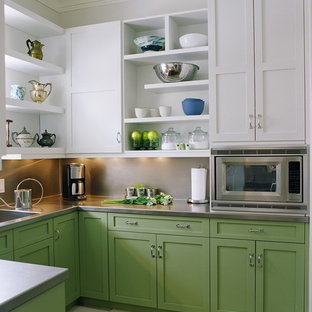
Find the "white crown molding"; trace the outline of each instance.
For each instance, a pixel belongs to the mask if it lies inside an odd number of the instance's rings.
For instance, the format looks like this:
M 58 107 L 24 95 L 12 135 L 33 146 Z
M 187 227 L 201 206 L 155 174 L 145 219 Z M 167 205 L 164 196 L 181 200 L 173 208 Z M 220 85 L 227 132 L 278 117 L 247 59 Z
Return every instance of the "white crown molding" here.
M 127 0 L 38 0 L 38 1 L 57 12 L 60 13 L 74 10 L 105 5 L 107 5 L 112 4 L 129 1 Z

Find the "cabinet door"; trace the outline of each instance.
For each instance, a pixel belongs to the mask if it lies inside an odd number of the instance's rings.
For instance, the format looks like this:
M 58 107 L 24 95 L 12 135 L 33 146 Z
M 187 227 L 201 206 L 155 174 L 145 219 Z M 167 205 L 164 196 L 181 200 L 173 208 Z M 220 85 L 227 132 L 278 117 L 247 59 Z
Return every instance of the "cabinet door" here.
M 108 300 L 108 257 L 107 234 L 107 213 L 97 212 L 79 212 L 79 227 L 80 249 L 80 268 L 81 290 L 81 296 L 98 299 Z
M 5 260 L 9 260 L 13 261 L 14 259 L 13 252 L 9 252 L 9 253 L 2 254 L 0 255 L 0 259 Z
M 46 265 L 50 265 L 50 266 L 54 265 L 53 252 L 53 240 L 51 237 L 50 239 L 44 240 L 39 242 L 19 249 L 14 251 L 14 260 L 17 261 L 36 264 Z
M 110 300 L 116 302 L 125 303 L 149 307 L 156 307 L 156 234 L 136 233 L 113 231 L 109 231 L 109 246 Z
M 65 283 L 66 297 L 66 303 L 67 305 L 72 302 L 80 296 L 79 266 L 79 254 L 78 231 L 78 213 L 72 213 L 61 216 L 54 218 L 54 262 L 55 266 L 67 268 L 69 269 L 69 276 Z
M 208 10 L 209 14 L 208 21 L 209 51 L 209 106 L 211 118 L 210 127 L 211 142 L 234 141 L 252 141 L 255 139 L 254 120 L 254 60 L 253 37 L 253 0 L 208 0 Z
M 293 312 L 304 311 L 304 244 L 261 242 L 256 242 L 257 250 L 256 283 L 256 312 Z
M 157 235 L 157 266 L 158 288 L 158 308 L 169 310 L 189 312 L 205 312 L 209 310 L 209 238 L 188 237 L 165 235 Z
M 6 154 L 6 143 L 5 132 L 6 134 L 5 127 L 5 71 L 4 50 L 4 35 L 3 37 L 4 31 L 4 1 L 0 0 L 0 33 L 2 34 L 0 38 L 0 130 L 0 155 L 2 155 Z M 2 167 L 1 162 L 1 158 L 0 160 L 0 171 Z
M 255 76 L 256 87 L 255 92 L 256 96 L 257 134 L 256 140 L 260 141 L 283 141 L 304 140 L 305 127 L 304 108 L 304 13 L 303 4 L 304 0 L 255 0 Z
M 99 24 L 73 28 L 68 31 L 68 37 L 70 73 L 70 92 L 68 120 L 68 152 L 79 153 L 90 153 L 121 152 L 121 48 L 121 29 L 120 22 L 111 22 L 109 23 Z
M 211 312 L 250 312 L 254 311 L 255 301 L 255 241 L 224 239 L 210 239 L 211 247 L 210 251 L 211 259 Z

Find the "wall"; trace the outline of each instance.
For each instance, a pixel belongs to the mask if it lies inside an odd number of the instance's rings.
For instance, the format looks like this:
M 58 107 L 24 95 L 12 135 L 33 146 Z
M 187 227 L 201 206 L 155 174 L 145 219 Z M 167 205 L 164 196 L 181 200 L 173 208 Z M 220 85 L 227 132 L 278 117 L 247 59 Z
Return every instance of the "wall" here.
M 111 196 L 121 198 L 124 194 L 125 188 L 136 183 L 142 183 L 147 186 L 157 188 L 161 191 L 171 194 L 176 199 L 187 199 L 191 194 L 191 168 L 200 166 L 208 168 L 209 162 L 209 158 L 139 158 L 135 159 L 117 158 L 111 159 L 71 159 L 62 161 L 62 166 L 69 162 L 84 163 L 86 167 L 86 186 L 87 194 Z
M 44 196 L 54 195 L 60 193 L 60 171 L 59 160 L 55 159 L 49 160 L 2 160 L 2 171 L 0 171 L 0 178 L 5 178 L 5 193 L 0 195 L 5 200 L 10 203 L 14 203 L 14 191 L 18 183 L 27 177 L 31 177 L 39 180 L 42 184 L 44 188 Z M 30 188 L 33 190 L 32 197 L 37 199 L 41 194 L 41 188 L 36 182 L 26 181 L 21 184 L 19 188 Z

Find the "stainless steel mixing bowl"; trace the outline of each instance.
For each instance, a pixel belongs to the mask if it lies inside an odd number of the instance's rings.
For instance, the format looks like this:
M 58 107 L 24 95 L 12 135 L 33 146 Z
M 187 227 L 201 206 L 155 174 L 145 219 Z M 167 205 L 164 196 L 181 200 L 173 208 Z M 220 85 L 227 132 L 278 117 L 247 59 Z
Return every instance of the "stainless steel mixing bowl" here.
M 153 67 L 154 70 L 158 78 L 163 82 L 173 82 L 188 81 L 193 79 L 195 74 L 200 69 L 197 65 L 189 63 L 177 62 L 168 62 L 166 63 L 161 63 L 154 66 Z

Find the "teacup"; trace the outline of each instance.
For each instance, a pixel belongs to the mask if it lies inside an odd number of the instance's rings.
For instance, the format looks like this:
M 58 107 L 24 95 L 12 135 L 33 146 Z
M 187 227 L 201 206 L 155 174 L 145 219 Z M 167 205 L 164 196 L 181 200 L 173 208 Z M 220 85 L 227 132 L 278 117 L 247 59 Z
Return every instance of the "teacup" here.
M 26 92 L 26 88 L 20 85 L 19 85 L 13 84 L 15 85 L 11 85 L 11 98 L 20 100 L 24 100 L 25 92 Z

